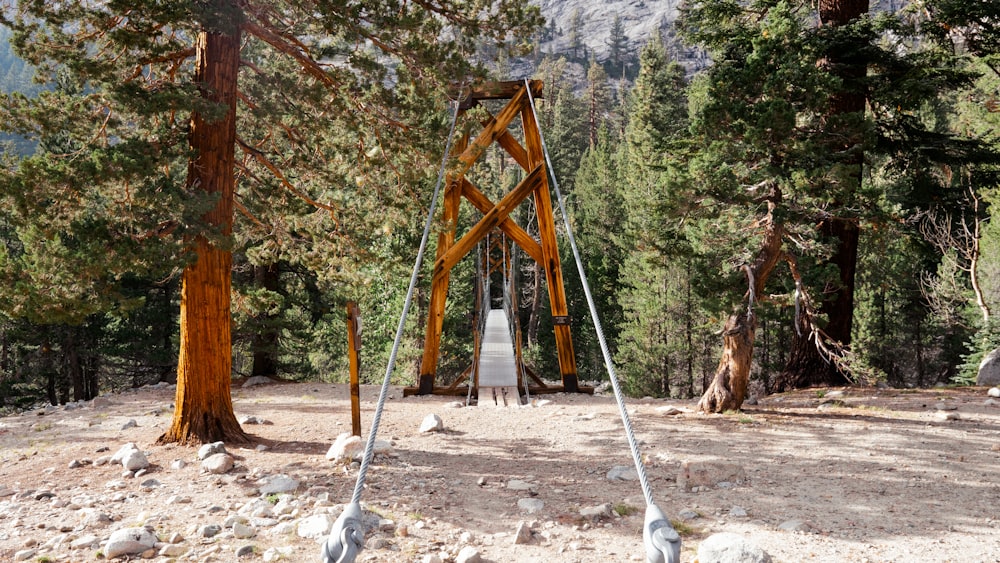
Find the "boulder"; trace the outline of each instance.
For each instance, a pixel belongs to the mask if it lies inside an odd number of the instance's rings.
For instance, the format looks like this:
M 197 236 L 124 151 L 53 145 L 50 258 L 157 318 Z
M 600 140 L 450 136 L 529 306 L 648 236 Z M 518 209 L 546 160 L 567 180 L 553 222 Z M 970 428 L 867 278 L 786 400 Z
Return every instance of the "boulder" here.
M 326 455 L 326 459 L 338 463 L 348 463 L 355 458 L 363 455 L 365 444 L 361 437 L 352 435 L 348 433 L 341 433 L 335 440 Z
M 1000 385 L 1000 347 L 987 354 L 980 363 L 976 383 L 977 386 L 995 386 Z
M 419 429 L 420 433 L 438 432 L 443 430 L 443 422 L 440 416 L 433 414 L 428 414 L 424 419 Z

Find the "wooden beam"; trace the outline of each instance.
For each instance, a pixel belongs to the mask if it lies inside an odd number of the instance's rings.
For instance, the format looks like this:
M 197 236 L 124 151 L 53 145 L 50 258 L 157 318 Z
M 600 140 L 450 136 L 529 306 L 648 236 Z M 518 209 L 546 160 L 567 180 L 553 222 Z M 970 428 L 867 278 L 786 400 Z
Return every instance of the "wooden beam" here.
M 538 166 L 527 176 L 495 206 L 471 229 L 457 242 L 436 260 L 432 271 L 434 283 L 447 277 L 451 270 L 469 251 L 504 219 L 529 195 L 538 191 L 541 186 L 545 184 L 544 175 L 544 166 Z
M 349 364 L 349 384 L 351 401 L 352 423 L 352 434 L 361 437 L 360 398 L 360 350 L 361 346 L 360 333 L 360 317 L 359 308 L 356 302 L 350 301 L 346 305 L 347 317 L 348 350 Z
M 499 223 L 499 228 L 513 240 L 534 260 L 540 264 L 543 260 L 541 247 L 534 238 L 508 217 Z M 495 207 L 492 201 L 467 179 L 463 178 L 463 194 L 469 202 L 481 212 L 485 214 Z
M 492 100 L 511 99 L 518 91 L 523 89 L 524 81 L 500 81 L 480 84 L 469 87 L 463 91 L 460 109 L 465 110 L 470 109 L 482 100 Z M 543 97 L 543 80 L 529 80 L 533 97 L 539 99 Z
M 451 171 L 453 176 L 463 176 L 487 149 L 491 145 L 505 132 L 512 121 L 523 110 L 527 98 L 524 88 L 520 88 L 517 92 L 497 115 L 489 120 L 480 133 L 467 148 L 462 151 L 458 158 L 459 166 Z

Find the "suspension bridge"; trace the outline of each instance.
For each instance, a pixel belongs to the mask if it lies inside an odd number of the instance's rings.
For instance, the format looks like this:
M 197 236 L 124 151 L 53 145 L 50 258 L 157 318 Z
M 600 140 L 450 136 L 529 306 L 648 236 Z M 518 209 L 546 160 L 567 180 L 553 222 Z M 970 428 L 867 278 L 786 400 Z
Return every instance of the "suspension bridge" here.
M 519 392 L 593 392 L 579 384 L 556 234 L 555 217 L 550 192 L 554 192 L 563 218 L 566 237 L 570 244 L 625 431 L 625 435 L 646 503 L 643 543 L 647 563 L 679 563 L 681 541 L 661 509 L 656 505 L 613 364 L 556 179 L 551 173 L 551 164 L 539 125 L 534 102 L 542 93 L 542 81 L 497 82 L 465 89 L 454 109 L 451 128 L 400 319 L 351 501 L 337 520 L 320 554 L 324 563 L 352 563 L 365 545 L 360 503 L 396 359 L 426 249 L 441 187 L 444 181 L 441 218 L 444 227 L 438 237 L 418 385 L 404 390 L 404 395 L 453 394 L 481 395 L 485 388 L 503 396 L 506 389 L 517 387 Z M 525 366 L 521 352 L 521 335 L 516 302 L 517 255 L 512 245 L 536 262 L 545 273 L 562 385 L 547 385 Z M 452 269 L 474 249 L 478 249 L 472 364 L 449 387 L 435 384 L 445 309 Z M 520 182 L 495 203 L 465 175 L 493 144 L 497 144 L 526 172 Z M 481 110 L 489 115 L 476 137 L 464 133 L 452 144 L 460 115 L 488 100 L 506 100 L 504 107 L 493 115 L 484 105 Z M 534 200 L 537 239 L 510 216 L 529 196 Z M 461 201 L 468 201 L 482 216 L 474 226 L 460 236 L 457 230 Z M 508 128 L 520 116 L 520 141 Z M 501 281 L 499 291 L 494 291 L 491 280 L 498 271 Z M 447 168 L 449 157 L 454 164 Z

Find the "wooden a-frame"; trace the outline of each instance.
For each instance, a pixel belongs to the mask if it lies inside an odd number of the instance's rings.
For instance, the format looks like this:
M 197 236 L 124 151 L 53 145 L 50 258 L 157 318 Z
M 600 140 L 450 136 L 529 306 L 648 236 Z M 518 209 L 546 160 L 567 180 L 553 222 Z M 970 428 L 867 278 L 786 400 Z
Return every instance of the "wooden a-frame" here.
M 553 211 L 541 135 L 523 81 L 493 83 L 469 89 L 460 108 L 462 112 L 477 106 L 481 99 L 510 100 L 499 112 L 484 123 L 482 131 L 472 140 L 464 136 L 456 142 L 453 154 L 458 163 L 447 175 L 441 216 L 446 229 L 439 234 L 436 258 L 432 270 L 432 285 L 418 387 L 404 389 L 404 394 L 454 394 L 454 389 L 434 386 L 451 269 L 494 229 L 502 231 L 545 270 L 562 383 L 560 387 L 548 386 L 545 391 L 587 392 L 592 390 L 580 388 L 571 336 L 567 304 L 557 243 Z M 494 142 L 501 146 L 526 173 L 520 183 L 495 203 L 464 176 Z M 509 216 L 530 195 L 536 207 L 539 237 L 538 242 Z M 462 197 L 482 214 L 482 218 L 467 232 L 456 240 L 456 226 Z M 519 115 L 525 140 L 523 146 L 507 129 Z M 542 81 L 528 81 L 533 98 L 541 98 Z

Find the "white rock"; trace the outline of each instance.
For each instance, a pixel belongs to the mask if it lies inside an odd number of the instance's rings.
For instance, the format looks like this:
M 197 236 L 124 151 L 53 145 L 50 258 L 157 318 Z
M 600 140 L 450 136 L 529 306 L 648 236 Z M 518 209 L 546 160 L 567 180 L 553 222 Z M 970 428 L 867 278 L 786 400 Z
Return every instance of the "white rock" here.
M 259 481 L 260 486 L 258 491 L 262 495 L 266 495 L 278 493 L 287 493 L 294 492 L 299 486 L 299 482 L 285 475 L 277 475 L 264 478 Z
M 532 405 L 536 407 L 543 407 L 553 403 L 551 402 L 553 401 L 546 399 L 537 399 L 532 402 Z
M 423 420 L 419 429 L 420 434 L 421 433 L 437 432 L 443 430 L 443 422 L 440 416 L 433 414 L 428 414 Z
M 610 504 L 605 503 L 603 504 L 580 509 L 580 514 L 583 518 L 594 521 L 604 518 L 610 517 L 612 512 L 612 508 Z
M 992 387 L 987 392 L 988 396 L 996 398 L 1000 398 L 1000 387 Z
M 319 514 L 304 518 L 299 521 L 296 532 L 299 537 L 306 538 L 321 538 L 327 536 L 330 532 L 335 520 L 330 514 Z
M 443 563 L 442 559 L 436 554 L 427 554 L 421 559 L 421 563 Z
M 745 508 L 738 506 L 733 506 L 729 512 L 729 516 L 739 518 L 743 518 L 748 516 L 748 512 Z
M 34 557 L 38 550 L 32 549 L 28 549 L 15 552 L 13 560 L 16 561 L 26 561 Z
M 455 559 L 455 563 L 482 563 L 482 558 L 480 552 L 475 547 L 469 546 L 464 546 L 459 552 Z
M 738 534 L 730 533 L 718 533 L 707 538 L 698 546 L 698 563 L 771 563 L 771 557 L 763 550 Z
M 158 540 L 155 534 L 145 528 L 126 528 L 117 531 L 112 534 L 103 551 L 107 559 L 112 559 L 121 555 L 138 554 L 154 547 Z
M 945 421 L 959 420 L 961 417 L 959 413 L 954 411 L 940 411 L 936 413 L 936 417 L 938 420 Z
M 121 463 L 130 452 L 139 450 L 135 443 L 129 442 L 119 448 L 116 452 L 110 459 L 110 463 Z
M 523 498 L 518 500 L 518 508 L 521 510 L 530 514 L 541 511 L 544 507 L 544 503 L 542 500 L 534 498 Z
M 339 463 L 348 463 L 356 457 L 362 456 L 364 452 L 365 444 L 361 437 L 353 435 L 349 433 L 340 433 L 326 454 L 326 459 Z
M 455 401 L 447 403 L 443 406 L 446 408 L 456 409 L 459 408 L 464 408 L 464 403 L 460 401 Z
M 614 466 L 607 473 L 606 478 L 609 480 L 633 481 L 638 479 L 638 474 L 634 466 Z
M 223 474 L 228 472 L 234 467 L 235 459 L 230 455 L 226 453 L 216 453 L 204 459 L 201 464 L 202 470 L 206 471 L 213 474 Z

